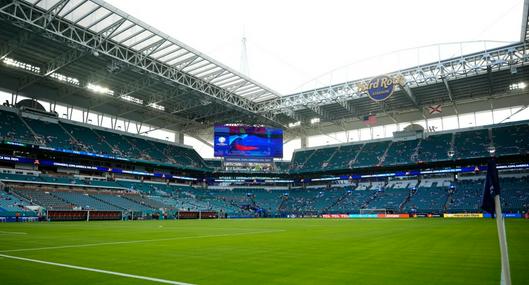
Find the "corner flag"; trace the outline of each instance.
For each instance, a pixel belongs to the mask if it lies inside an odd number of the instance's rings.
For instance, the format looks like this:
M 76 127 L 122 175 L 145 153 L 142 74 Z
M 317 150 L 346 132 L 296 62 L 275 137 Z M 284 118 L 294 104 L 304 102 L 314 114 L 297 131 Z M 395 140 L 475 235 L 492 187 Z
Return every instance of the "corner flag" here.
M 495 196 L 500 195 L 500 189 L 498 173 L 496 166 L 496 162 L 494 158 L 491 158 L 488 163 L 486 179 L 483 196 L 482 205 L 482 210 L 489 212 L 493 217 L 495 212 Z
M 488 163 L 486 179 L 483 196 L 482 205 L 482 209 L 489 212 L 493 217 L 495 213 L 499 240 L 501 256 L 501 272 L 500 285 L 511 285 L 510 270 L 508 251 L 505 227 L 501 206 L 500 195 L 500 188 L 498 172 L 495 159 L 491 158 Z

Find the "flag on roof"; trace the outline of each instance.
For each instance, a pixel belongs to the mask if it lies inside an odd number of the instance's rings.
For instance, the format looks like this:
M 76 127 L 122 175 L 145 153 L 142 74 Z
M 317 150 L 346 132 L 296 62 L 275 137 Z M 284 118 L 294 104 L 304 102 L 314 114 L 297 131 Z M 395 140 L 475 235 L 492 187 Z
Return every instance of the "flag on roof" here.
M 442 105 L 440 104 L 436 105 L 429 106 L 427 107 L 428 113 L 431 115 L 438 114 L 442 113 Z
M 363 121 L 365 125 L 370 126 L 376 125 L 377 123 L 377 117 L 375 115 L 371 114 L 368 115 L 363 117 Z

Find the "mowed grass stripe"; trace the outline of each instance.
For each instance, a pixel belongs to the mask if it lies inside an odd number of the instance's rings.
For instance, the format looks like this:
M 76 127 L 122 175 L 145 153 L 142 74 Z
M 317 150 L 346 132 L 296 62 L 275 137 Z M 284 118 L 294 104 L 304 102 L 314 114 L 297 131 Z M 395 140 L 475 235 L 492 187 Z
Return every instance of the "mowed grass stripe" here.
M 0 236 L 1 234 L 5 234 L 8 235 L 6 234 L 19 235 L 25 235 L 28 233 L 24 232 L 18 232 L 4 231 L 0 231 Z
M 193 239 L 211 238 L 218 237 L 223 237 L 245 235 L 259 234 L 272 233 L 283 232 L 286 230 L 270 230 L 268 231 L 258 231 L 237 233 L 217 234 L 210 235 L 192 236 L 152 239 L 111 242 L 92 243 L 56 246 L 33 248 L 14 249 L 8 250 L 0 250 L 0 253 L 21 252 L 31 251 L 50 250 L 62 249 L 73 248 L 92 247 L 114 245 L 144 243 L 166 241 Z

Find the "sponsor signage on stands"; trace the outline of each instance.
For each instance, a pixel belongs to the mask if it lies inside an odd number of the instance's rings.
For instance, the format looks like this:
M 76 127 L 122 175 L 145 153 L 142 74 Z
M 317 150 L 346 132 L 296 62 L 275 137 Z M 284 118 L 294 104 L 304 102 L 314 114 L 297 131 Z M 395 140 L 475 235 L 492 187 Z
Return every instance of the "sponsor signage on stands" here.
M 442 216 L 445 218 L 483 218 L 483 213 L 447 213 Z
M 409 214 L 378 214 L 378 218 L 409 218 Z
M 523 218 L 523 216 L 522 214 L 514 213 L 503 213 L 503 217 L 506 218 Z M 483 216 L 483 218 L 492 218 L 492 215 L 488 213 L 484 213 Z
M 349 218 L 378 218 L 378 215 L 376 214 L 351 214 L 350 213 Z

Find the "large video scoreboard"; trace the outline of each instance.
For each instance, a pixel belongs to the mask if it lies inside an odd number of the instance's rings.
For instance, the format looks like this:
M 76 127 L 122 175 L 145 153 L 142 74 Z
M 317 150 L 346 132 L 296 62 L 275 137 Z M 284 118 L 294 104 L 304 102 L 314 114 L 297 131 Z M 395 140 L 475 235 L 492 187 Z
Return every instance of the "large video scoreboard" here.
M 219 157 L 246 158 L 283 158 L 283 129 L 260 126 L 238 125 L 215 125 L 214 130 L 214 156 Z

